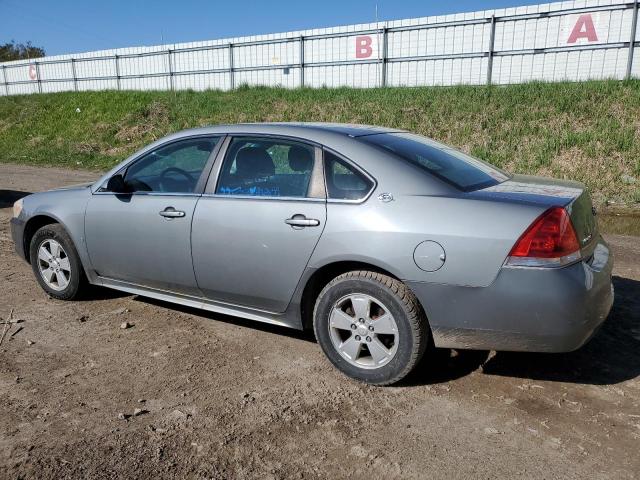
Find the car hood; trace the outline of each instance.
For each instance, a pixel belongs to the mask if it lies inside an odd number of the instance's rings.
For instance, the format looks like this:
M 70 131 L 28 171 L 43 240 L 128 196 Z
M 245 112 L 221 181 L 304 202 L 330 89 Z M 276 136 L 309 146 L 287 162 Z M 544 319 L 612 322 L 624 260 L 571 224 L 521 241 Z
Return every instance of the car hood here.
M 89 182 L 87 183 L 75 184 L 67 186 L 57 188 L 49 190 L 50 191 L 57 191 L 76 190 L 80 190 L 88 188 L 94 184 L 94 182 Z

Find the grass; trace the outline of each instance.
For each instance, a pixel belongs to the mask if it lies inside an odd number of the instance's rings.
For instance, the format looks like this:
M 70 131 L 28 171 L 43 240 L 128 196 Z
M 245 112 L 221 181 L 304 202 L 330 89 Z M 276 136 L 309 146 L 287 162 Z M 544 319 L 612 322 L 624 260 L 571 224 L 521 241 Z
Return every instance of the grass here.
M 321 89 L 241 88 L 232 92 L 209 91 L 153 92 L 75 92 L 22 96 L 0 97 L 0 162 L 96 169 L 107 169 L 150 141 L 181 129 L 209 124 L 264 121 L 317 121 L 373 124 L 407 129 L 452 145 L 514 173 L 526 173 L 580 180 L 590 187 L 598 204 L 608 200 L 627 203 L 640 203 L 640 79 L 626 82 L 600 81 L 577 83 L 534 83 L 501 87 L 470 86 L 423 88 L 357 89 Z

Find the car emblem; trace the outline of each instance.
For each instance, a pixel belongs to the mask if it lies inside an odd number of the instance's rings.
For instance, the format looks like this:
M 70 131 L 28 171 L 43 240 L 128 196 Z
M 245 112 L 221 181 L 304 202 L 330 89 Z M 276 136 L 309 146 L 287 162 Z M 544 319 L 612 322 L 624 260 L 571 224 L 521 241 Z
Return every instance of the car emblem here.
M 589 242 L 592 238 L 593 237 L 593 233 L 589 233 L 584 239 L 583 237 L 582 243 L 585 244 Z
M 392 194 L 390 193 L 381 193 L 377 198 L 381 201 L 386 203 L 394 200 L 394 198 Z

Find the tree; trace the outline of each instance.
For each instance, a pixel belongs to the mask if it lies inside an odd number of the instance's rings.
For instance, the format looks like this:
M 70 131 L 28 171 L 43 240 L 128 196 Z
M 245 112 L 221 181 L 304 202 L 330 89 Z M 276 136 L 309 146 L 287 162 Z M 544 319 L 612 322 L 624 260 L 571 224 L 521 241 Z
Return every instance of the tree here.
M 45 56 L 45 50 L 42 48 L 33 46 L 30 41 L 23 44 L 17 43 L 13 40 L 12 41 L 4 44 L 0 44 L 0 62 L 24 59 L 31 59 Z

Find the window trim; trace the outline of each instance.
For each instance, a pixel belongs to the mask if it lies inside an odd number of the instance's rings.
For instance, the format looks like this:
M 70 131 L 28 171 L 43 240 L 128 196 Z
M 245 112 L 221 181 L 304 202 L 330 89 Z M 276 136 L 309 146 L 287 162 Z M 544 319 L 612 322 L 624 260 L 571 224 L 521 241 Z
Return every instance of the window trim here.
M 127 193 L 118 193 L 105 190 L 109 179 L 106 180 L 92 195 L 106 195 L 153 196 L 185 196 L 198 197 L 202 195 L 205 189 L 207 180 L 215 163 L 217 157 L 228 135 L 224 133 L 219 134 L 210 134 L 190 135 L 173 139 L 156 146 L 155 148 L 146 150 L 132 159 L 115 172 L 109 178 L 119 174 L 126 175 L 126 171 L 133 165 L 147 156 L 158 150 L 179 142 L 197 139 L 218 138 L 218 141 L 209 155 L 197 182 L 193 192 L 165 192 L 139 191 Z
M 360 204 L 366 202 L 371 196 L 378 186 L 377 180 L 365 170 L 354 162 L 340 153 L 330 148 L 323 146 L 322 164 L 324 172 L 325 191 L 328 204 L 329 203 Z M 329 190 L 327 184 L 327 173 L 326 168 L 325 151 L 337 157 L 358 172 L 364 176 L 372 182 L 372 186 L 362 198 L 358 199 L 333 199 L 329 197 Z
M 203 192 L 202 196 L 217 198 L 262 201 L 268 201 L 327 202 L 327 197 L 326 186 L 324 176 L 324 163 L 322 153 L 322 146 L 316 142 L 303 138 L 292 136 L 274 134 L 254 133 L 232 133 L 227 135 L 223 145 L 218 153 L 216 160 Z M 308 146 L 314 148 L 314 167 L 312 170 L 309 184 L 310 186 L 319 180 L 315 177 L 321 175 L 320 181 L 323 187 L 324 192 L 324 196 L 318 197 L 252 196 L 254 195 L 228 195 L 216 193 L 218 183 L 226 155 L 233 140 L 239 138 L 265 138 L 300 143 Z M 317 168 L 318 162 L 322 168 Z

